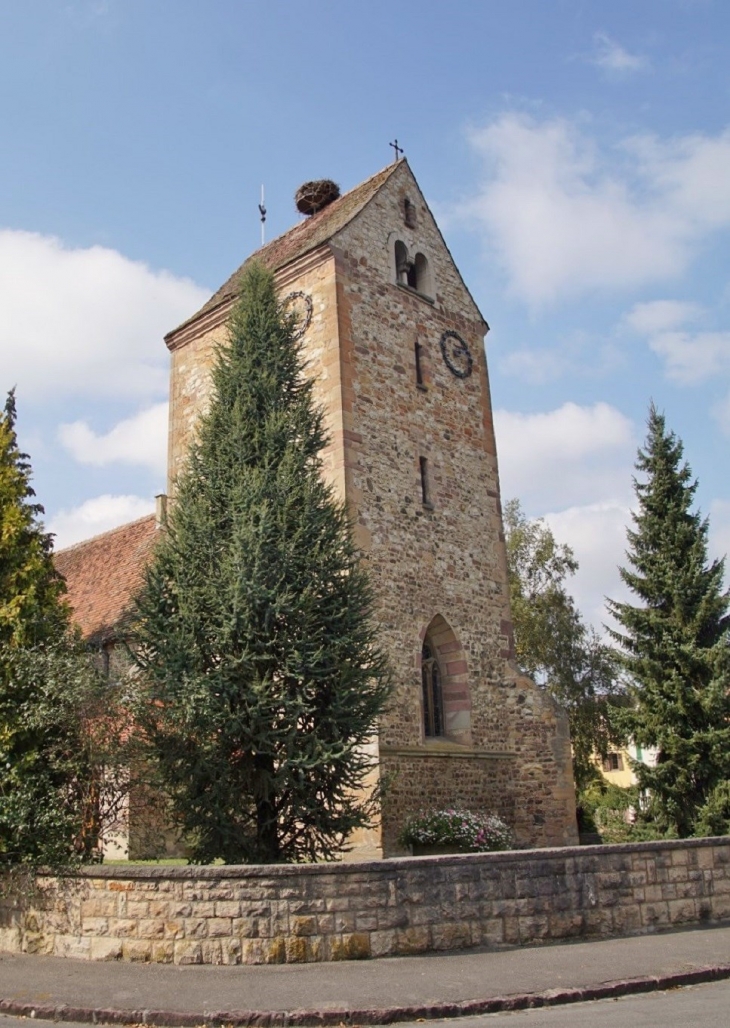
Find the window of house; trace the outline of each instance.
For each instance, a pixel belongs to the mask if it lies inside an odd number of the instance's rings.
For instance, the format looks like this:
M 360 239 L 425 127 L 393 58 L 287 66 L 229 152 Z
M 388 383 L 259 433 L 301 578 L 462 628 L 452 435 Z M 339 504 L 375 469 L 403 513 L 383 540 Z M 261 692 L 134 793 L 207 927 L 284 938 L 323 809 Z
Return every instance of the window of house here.
M 623 771 L 623 759 L 621 754 L 615 752 L 613 753 L 609 753 L 603 763 L 603 770 L 606 772 L 619 771 Z
M 444 727 L 441 673 L 438 662 L 430 645 L 427 641 L 423 643 L 421 662 L 424 726 L 424 733 L 427 738 L 439 737 L 444 735 Z

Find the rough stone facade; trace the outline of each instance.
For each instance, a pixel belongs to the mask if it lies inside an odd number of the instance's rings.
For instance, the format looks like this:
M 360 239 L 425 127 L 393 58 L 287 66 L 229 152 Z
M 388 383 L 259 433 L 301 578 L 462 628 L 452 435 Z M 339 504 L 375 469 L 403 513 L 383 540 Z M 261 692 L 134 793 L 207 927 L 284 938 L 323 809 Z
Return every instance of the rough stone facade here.
M 222 964 L 307 962 L 400 955 L 477 946 L 512 945 L 581 937 L 606 937 L 653 932 L 664 928 L 730 921 L 730 837 L 614 846 L 388 860 L 357 864 L 242 867 L 99 867 L 76 877 L 39 879 L 35 894 L 8 895 L 5 889 L 0 900 L 0 950 L 101 960 L 120 959 L 185 964 Z
M 312 316 L 302 340 L 331 438 L 325 463 L 327 477 L 352 510 L 356 533 L 376 591 L 382 638 L 394 669 L 395 693 L 377 740 L 380 770 L 389 781 L 381 828 L 355 840 L 357 857 L 397 853 L 397 834 L 406 814 L 427 806 L 461 804 L 475 810 L 500 812 L 514 828 L 521 846 L 569 845 L 577 841 L 570 749 L 566 719 L 545 693 L 515 671 L 496 451 L 484 344 L 487 326 L 463 282 L 407 163 L 402 160 L 389 173 L 376 176 L 377 187 L 349 220 L 332 214 L 337 230 L 314 247 L 283 260 L 280 240 L 261 251 L 260 259 L 274 268 L 282 296 L 303 292 L 312 300 Z M 223 339 L 233 297 L 227 286 L 200 313 L 166 338 L 172 355 L 168 490 L 171 494 L 209 388 L 209 371 L 215 345 Z M 444 731 L 428 739 L 424 732 L 421 663 L 423 641 L 428 641 L 441 671 Z M 456 333 L 468 345 L 472 364 L 464 378 L 450 371 L 440 345 L 444 332 Z M 398 256 L 404 249 L 422 263 L 418 285 L 406 285 Z

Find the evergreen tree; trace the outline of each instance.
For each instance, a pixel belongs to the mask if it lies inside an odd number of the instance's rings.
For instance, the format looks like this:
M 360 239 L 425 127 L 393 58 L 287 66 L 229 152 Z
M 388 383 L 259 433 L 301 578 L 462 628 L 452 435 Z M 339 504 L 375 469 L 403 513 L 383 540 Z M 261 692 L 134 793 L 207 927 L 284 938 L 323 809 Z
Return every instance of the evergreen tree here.
M 640 789 L 646 792 L 650 814 L 666 833 L 686 838 L 710 818 L 708 807 L 715 811 L 730 778 L 730 668 L 728 595 L 723 589 L 724 560 L 707 561 L 708 521 L 692 510 L 697 484 L 683 456 L 682 442 L 665 427 L 665 418 L 651 404 L 645 448 L 639 450 L 636 468 L 643 478 L 634 480 L 639 510 L 633 514 L 635 528 L 628 531 L 628 567 L 620 569 L 622 578 L 639 600 L 638 606 L 609 600 L 609 609 L 622 629 L 612 633 L 624 650 L 624 663 L 632 681 L 633 705 L 623 717 L 626 730 L 640 746 L 657 750 L 656 768 L 638 762 L 634 766 Z
M 35 495 L 30 483 L 30 465 L 28 455 L 20 451 L 15 431 L 16 413 L 15 397 L 13 389 L 8 395 L 0 422 L 0 647 L 26 646 L 56 637 L 68 626 L 69 609 L 62 599 L 66 584 L 55 570 L 52 559 L 52 536 L 45 532 L 39 519 L 43 513 L 43 506 L 32 501 Z
M 44 509 L 34 500 L 29 459 L 18 447 L 15 430 L 16 408 L 12 390 L 0 419 L 0 861 L 6 864 L 62 864 L 93 855 L 97 851 L 99 783 L 102 779 L 94 728 L 109 711 L 107 698 L 86 651 L 69 627 L 70 611 L 64 599 L 65 585 L 52 562 L 52 539 L 39 521 Z
M 311 382 L 304 377 L 302 352 L 295 340 L 296 321 L 278 305 L 272 275 L 255 265 L 244 276 L 240 300 L 230 322 L 230 344 L 219 351 L 213 371 L 213 396 L 177 485 L 167 525 L 140 599 L 136 646 L 142 688 L 138 713 L 178 826 L 189 841 L 192 861 L 272 862 L 333 857 L 353 829 L 370 823 L 374 799 L 362 792 L 373 762 L 362 747 L 373 735 L 390 690 L 384 656 L 376 646 L 371 592 L 351 539 L 347 514 L 322 480 L 321 451 L 326 442 L 321 412 L 313 403 Z
M 611 717 L 612 709 L 622 698 L 615 655 L 584 622 L 566 586 L 566 579 L 579 568 L 571 547 L 557 542 L 550 528 L 541 520 L 527 520 L 516 499 L 506 503 L 504 514 L 511 602 L 517 663 L 521 670 L 547 689 L 568 714 L 573 755 L 573 771 L 580 804 L 580 793 L 599 775 L 595 763 L 595 755 L 605 756 L 610 745 L 621 739 Z

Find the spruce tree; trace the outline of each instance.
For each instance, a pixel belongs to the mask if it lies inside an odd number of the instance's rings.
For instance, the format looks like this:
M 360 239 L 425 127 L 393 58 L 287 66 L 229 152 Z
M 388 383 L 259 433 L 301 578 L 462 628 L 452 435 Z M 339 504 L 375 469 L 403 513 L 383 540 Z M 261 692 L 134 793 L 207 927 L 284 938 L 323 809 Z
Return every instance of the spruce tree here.
M 708 521 L 692 508 L 697 485 L 684 458 L 682 441 L 666 429 L 665 418 L 651 405 L 646 443 L 639 451 L 636 467 L 642 478 L 634 480 L 639 509 L 633 514 L 634 528 L 628 531 L 628 567 L 620 569 L 622 578 L 639 600 L 638 604 L 609 601 L 609 609 L 623 630 L 611 633 L 623 648 L 625 666 L 632 683 L 633 706 L 625 713 L 624 728 L 641 747 L 657 749 L 656 767 L 634 764 L 639 786 L 649 805 L 648 812 L 665 833 L 685 837 L 693 834 L 730 779 L 730 668 L 728 594 L 723 589 L 724 560 L 707 561 Z
M 136 648 L 141 688 L 138 714 L 176 823 L 188 842 L 192 862 L 281 862 L 334 857 L 353 829 L 369 824 L 374 800 L 364 787 L 373 762 L 363 747 L 373 735 L 389 694 L 386 662 L 376 643 L 371 591 L 351 538 L 347 513 L 323 481 L 321 452 L 326 443 L 322 413 L 315 405 L 296 335 L 296 321 L 278 304 L 272 275 L 256 264 L 246 273 L 229 328 L 230 343 L 219 350 L 212 374 L 212 402 L 201 420 L 169 513 L 167 527 L 149 571 L 139 603 Z
M 63 599 L 65 584 L 54 568 L 52 557 L 52 536 L 44 531 L 40 518 L 44 512 L 42 506 L 34 501 L 35 494 L 30 484 L 31 470 L 28 455 L 20 451 L 15 430 L 16 410 L 14 389 L 7 396 L 3 414 L 0 418 L 0 647 L 16 647 L 29 645 L 57 637 L 68 626 L 69 610 Z

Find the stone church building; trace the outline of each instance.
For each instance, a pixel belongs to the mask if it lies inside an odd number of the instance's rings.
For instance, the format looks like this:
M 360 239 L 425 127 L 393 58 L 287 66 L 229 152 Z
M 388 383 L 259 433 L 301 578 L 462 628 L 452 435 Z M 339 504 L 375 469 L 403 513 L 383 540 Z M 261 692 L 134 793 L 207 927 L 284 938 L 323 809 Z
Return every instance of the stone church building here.
M 331 441 L 325 456 L 325 475 L 352 511 L 356 534 L 376 595 L 382 642 L 394 670 L 395 693 L 372 747 L 388 783 L 380 825 L 355 837 L 349 859 L 398 853 L 397 835 L 405 815 L 424 808 L 457 805 L 504 816 L 522 846 L 565 845 L 578 842 L 567 720 L 547 694 L 515 670 L 495 438 L 484 344 L 487 325 L 463 281 L 406 160 L 402 158 L 346 194 L 332 200 L 251 256 L 273 270 L 282 298 L 300 313 L 300 331 Z M 157 529 L 154 515 L 57 554 L 81 628 L 111 660 Z M 200 412 L 209 397 L 209 373 L 216 345 L 222 342 L 244 264 L 197 313 L 165 337 L 171 357 L 168 491 L 171 496 Z

